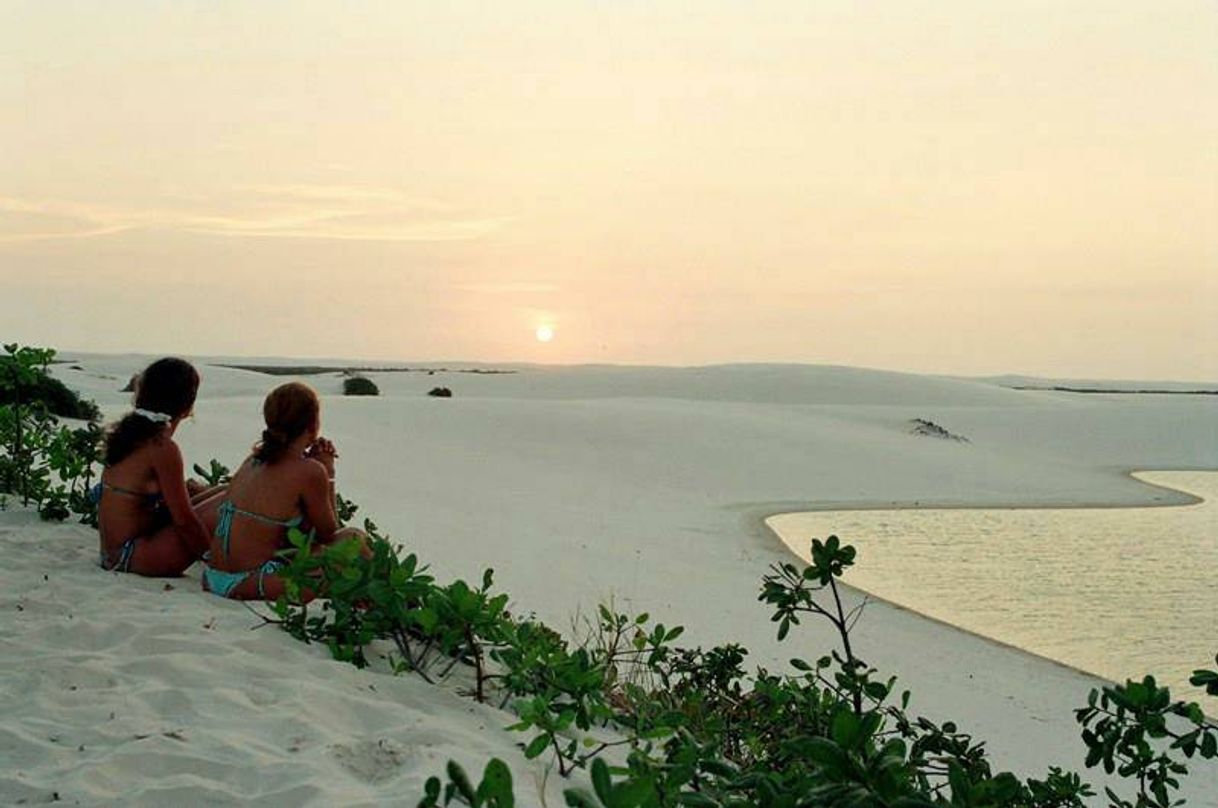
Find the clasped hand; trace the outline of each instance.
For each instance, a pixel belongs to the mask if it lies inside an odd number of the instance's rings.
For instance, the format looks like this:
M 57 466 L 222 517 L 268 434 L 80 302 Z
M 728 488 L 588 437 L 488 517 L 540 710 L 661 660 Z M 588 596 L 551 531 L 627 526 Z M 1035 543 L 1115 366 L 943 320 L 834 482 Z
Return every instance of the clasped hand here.
M 338 456 L 335 445 L 329 440 L 319 436 L 305 451 L 305 457 L 316 460 L 323 465 L 332 476 L 334 472 L 334 462 Z

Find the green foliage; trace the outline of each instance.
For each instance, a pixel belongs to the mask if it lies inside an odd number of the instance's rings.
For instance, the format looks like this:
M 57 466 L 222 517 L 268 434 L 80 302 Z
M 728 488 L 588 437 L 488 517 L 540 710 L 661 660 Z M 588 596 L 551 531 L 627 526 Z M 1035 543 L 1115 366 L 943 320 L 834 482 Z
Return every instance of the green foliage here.
M 347 525 L 351 523 L 359 509 L 359 506 L 343 497 L 341 493 L 335 492 L 336 517 L 341 525 Z
M 520 698 L 514 704 L 520 720 L 508 729 L 537 732 L 525 748 L 525 758 L 534 758 L 549 750 L 555 752 L 560 772 L 565 775 L 576 765 L 581 765 L 589 755 L 580 753 L 580 738 L 573 735 L 573 730 L 587 731 L 606 724 L 612 715 L 605 694 L 606 669 L 603 661 L 582 648 L 569 649 L 565 642 L 554 643 L 544 630 L 532 629 L 527 625 L 514 636 L 524 642 L 519 648 L 511 644 L 495 653 L 496 660 L 504 664 L 506 681 Z M 604 749 L 604 743 L 593 742 L 595 750 Z
M 1203 759 L 1218 759 L 1218 729 L 1208 723 L 1199 704 L 1172 700 L 1169 689 L 1158 685 L 1152 675 L 1141 679 L 1090 691 L 1087 707 L 1076 710 L 1076 719 L 1083 727 L 1082 738 L 1088 748 L 1087 767 L 1101 765 L 1110 774 L 1115 770 L 1121 777 L 1136 781 L 1137 792 L 1133 799 L 1123 798 L 1110 788 L 1105 791 L 1113 808 L 1164 808 L 1176 804 L 1172 793 L 1180 787 L 1180 779 L 1190 771 L 1184 761 L 1198 755 Z M 1204 685 L 1211 696 L 1218 687 L 1218 672 L 1198 669 L 1190 680 L 1191 684 Z
M 351 396 L 374 396 L 379 395 L 379 389 L 375 383 L 369 378 L 361 376 L 352 376 L 344 379 L 343 388 L 344 395 Z
M 458 664 L 472 671 L 476 699 L 494 697 L 517 714 L 511 729 L 529 734 L 521 746 L 526 759 L 550 756 L 563 776 L 584 768 L 593 788 L 564 790 L 566 805 L 590 808 L 666 808 L 680 806 L 874 808 L 1080 808 L 1094 792 L 1077 774 L 1054 767 L 1040 780 L 992 770 L 984 745 L 949 721 L 938 723 L 907 713 L 910 695 L 852 653 L 849 634 L 863 607 L 845 610 L 836 582 L 855 559 L 855 550 L 834 537 L 812 543 L 812 565 L 776 564 L 762 582 L 759 599 L 770 606 L 782 640 L 808 614 L 832 623 L 842 646 L 812 661 L 793 658 L 789 675 L 744 670 L 748 651 L 738 644 L 689 649 L 673 646 L 683 631 L 601 606 L 582 641 L 570 641 L 532 616 L 518 619 L 507 611 L 508 596 L 494 593 L 489 569 L 478 588 L 459 580 L 442 586 L 366 522 L 372 541 L 372 557 L 362 558 L 355 547 L 314 548 L 305 534 L 293 533 L 294 553 L 284 576 L 289 594 L 275 606 L 284 627 L 303 640 L 326 643 L 336 658 L 367 666 L 373 643 L 387 643 L 394 672 L 416 672 L 430 682 L 447 678 Z M 1174 705 L 1150 680 L 1105 692 L 1084 721 L 1084 739 L 1103 750 L 1090 763 L 1109 760 L 1143 784 L 1138 803 L 1112 801 L 1118 808 L 1159 808 L 1183 771 L 1182 764 L 1159 755 L 1215 757 L 1218 741 L 1195 705 Z M 445 782 L 432 777 L 420 805 L 512 805 L 511 780 L 506 764 L 492 759 L 477 786 L 451 761 Z M 1193 683 L 1218 689 L 1218 672 L 1197 671 Z M 308 597 L 319 592 L 330 596 L 320 607 L 308 605 Z M 1156 737 L 1171 741 L 1169 750 L 1151 751 Z M 1173 729 L 1168 718 L 1189 725 Z M 615 749 L 616 765 L 605 759 Z
M 23 505 L 35 505 L 44 519 L 63 520 L 76 512 L 84 523 L 96 525 L 96 506 L 89 495 L 95 467 L 100 461 L 101 429 L 96 423 L 97 407 L 91 402 L 82 402 L 60 383 L 47 375 L 47 367 L 54 356 L 54 351 L 7 344 L 0 359 L 0 428 L 0 490 L 19 496 Z M 60 424 L 56 412 L 87 419 L 82 427 L 72 427 Z
M 284 553 L 289 565 L 279 573 L 287 592 L 274 606 L 284 628 L 301 640 L 326 644 L 335 658 L 363 667 L 369 664 L 366 649 L 374 639 L 387 638 L 397 640 L 401 632 L 408 669 L 420 669 L 417 656 L 426 657 L 427 652 L 415 655 L 411 634 L 419 620 L 418 608 L 423 597 L 433 586 L 432 578 L 419 566 L 415 555 L 401 556 L 397 548 L 377 532 L 376 526 L 367 521 L 371 554 L 366 560 L 360 555 L 358 542 L 348 541 L 325 546 L 315 545 L 309 535 L 293 529 L 288 536 L 293 549 Z M 309 602 L 319 592 L 328 598 L 317 607 Z
M 1190 679 L 1190 683 L 1194 686 L 1204 688 L 1207 694 L 1211 696 L 1218 696 L 1218 671 L 1204 669 L 1194 670 L 1193 676 Z M 1215 657 L 1215 664 L 1218 665 L 1218 654 Z
M 193 464 L 193 471 L 205 482 L 208 487 L 212 487 L 226 484 L 231 481 L 232 475 L 229 469 L 213 457 L 206 468 L 198 464 Z
M 0 405 L 42 405 L 54 416 L 90 421 L 100 420 L 100 410 L 93 401 L 82 399 L 73 391 L 57 379 L 49 375 L 47 369 L 54 359 L 55 353 L 53 349 L 34 348 L 11 343 L 4 345 L 4 355 L 0 355 Z
M 365 522 L 371 552 L 367 558 L 360 554 L 358 542 L 344 542 L 325 547 L 314 546 L 307 535 L 293 530 L 289 566 L 281 572 L 287 595 L 276 603 L 276 611 L 285 628 L 303 640 L 326 643 L 335 657 L 363 667 L 369 664 L 368 649 L 372 642 L 383 639 L 392 643 L 397 653 L 389 657 L 395 671 L 414 671 L 429 681 L 447 676 L 458 661 L 468 662 L 475 670 L 475 696 L 483 702 L 489 674 L 486 668 L 487 649 L 500 643 L 507 630 L 506 595 L 492 594 L 493 574 L 487 569 L 478 588 L 459 580 L 445 586 L 437 585 L 412 553 L 404 556 L 369 520 Z M 309 598 L 322 592 L 328 600 L 310 612 Z
M 515 805 L 510 768 L 501 760 L 494 758 L 486 764 L 481 782 L 475 787 L 462 767 L 454 761 L 449 761 L 446 770 L 448 783 L 443 785 L 438 777 L 429 778 L 425 786 L 425 796 L 418 804 L 418 808 L 436 808 L 449 805 L 453 801 L 476 808 L 511 808 Z

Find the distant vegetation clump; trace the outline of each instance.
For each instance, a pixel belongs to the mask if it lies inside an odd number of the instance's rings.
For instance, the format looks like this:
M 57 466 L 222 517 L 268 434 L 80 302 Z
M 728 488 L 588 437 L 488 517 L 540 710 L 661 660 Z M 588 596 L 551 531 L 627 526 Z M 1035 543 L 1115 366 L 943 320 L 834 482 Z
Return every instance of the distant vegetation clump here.
M 486 368 L 421 368 L 382 366 L 331 366 L 309 365 L 289 365 L 283 366 L 218 364 L 217 366 L 278 376 L 283 375 L 293 376 L 314 375 L 333 373 L 354 374 L 364 372 L 389 373 L 425 373 L 430 376 L 437 372 L 460 373 L 479 375 L 506 375 L 515 374 L 517 370 L 505 370 Z
M 6 353 L 0 356 L 0 405 L 44 406 L 49 413 L 56 416 L 96 422 L 102 416 L 95 402 L 81 398 L 60 381 L 47 374 L 46 367 L 51 363 L 41 364 L 42 355 L 32 358 L 30 353 L 38 350 L 13 346 L 5 346 Z M 30 364 L 28 373 L 24 368 L 23 363 Z
M 450 388 L 444 387 L 434 387 L 428 392 L 428 396 L 446 398 L 451 398 L 453 394 Z
M 931 421 L 919 418 L 915 418 L 910 421 L 912 425 L 911 434 L 938 438 L 940 439 L 966 443 L 970 442 L 968 438 L 958 434 L 953 433 L 941 426 Z
M 345 379 L 343 383 L 343 389 L 344 395 L 353 396 L 374 396 L 379 395 L 379 388 L 372 380 L 362 376 L 352 376 Z

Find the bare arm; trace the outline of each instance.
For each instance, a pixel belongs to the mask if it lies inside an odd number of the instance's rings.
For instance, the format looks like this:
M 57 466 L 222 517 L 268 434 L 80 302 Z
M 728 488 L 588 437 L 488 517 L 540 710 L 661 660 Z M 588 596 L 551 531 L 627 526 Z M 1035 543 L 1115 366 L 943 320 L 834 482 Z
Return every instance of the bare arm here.
M 304 514 L 315 531 L 315 537 L 319 542 L 328 544 L 333 540 L 335 533 L 340 529 L 334 507 L 334 499 L 333 482 L 330 474 L 320 462 L 311 462 L 306 464 L 304 487 L 302 495 Z
M 161 492 L 173 523 L 191 544 L 202 552 L 209 546 L 209 540 L 206 531 L 191 505 L 191 499 L 186 488 L 184 474 L 184 463 L 179 447 L 171 440 L 166 439 L 155 455 L 153 463 Z

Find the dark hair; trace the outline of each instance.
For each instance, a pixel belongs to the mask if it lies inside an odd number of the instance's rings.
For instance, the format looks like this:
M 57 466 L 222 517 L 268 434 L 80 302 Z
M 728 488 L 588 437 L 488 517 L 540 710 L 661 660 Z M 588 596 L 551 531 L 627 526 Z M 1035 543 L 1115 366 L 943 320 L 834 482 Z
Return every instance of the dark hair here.
M 139 375 L 135 385 L 134 408 L 165 414 L 173 418 L 180 418 L 188 414 L 194 405 L 200 381 L 198 372 L 189 362 L 176 358 L 164 358 L 152 363 Z M 153 421 L 131 412 L 108 429 L 105 440 L 104 464 L 111 467 L 122 461 L 148 441 L 162 433 L 168 424 Z
M 254 458 L 260 462 L 272 463 L 281 458 L 293 441 L 317 424 L 320 410 L 320 403 L 314 390 L 303 383 L 291 382 L 279 386 L 270 392 L 264 402 L 263 413 L 267 428 L 263 431 L 261 440 L 253 449 Z

